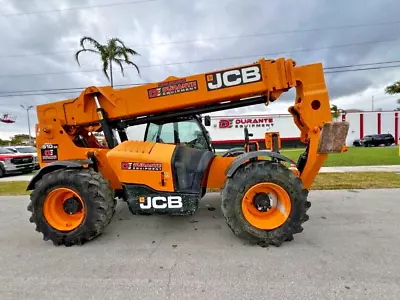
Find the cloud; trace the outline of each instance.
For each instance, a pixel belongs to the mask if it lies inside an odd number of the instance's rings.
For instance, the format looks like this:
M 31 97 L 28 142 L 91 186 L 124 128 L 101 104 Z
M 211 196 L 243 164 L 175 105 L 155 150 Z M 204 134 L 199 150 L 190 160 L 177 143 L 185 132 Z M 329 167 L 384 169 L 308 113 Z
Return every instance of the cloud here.
M 262 56 L 266 58 L 289 57 L 295 59 L 298 65 L 321 62 L 327 67 L 396 60 L 400 60 L 400 34 L 398 23 L 382 24 L 398 21 L 399 1 L 387 0 L 365 2 L 340 0 L 334 1 L 311 0 L 302 2 L 300 6 L 293 0 L 265 4 L 263 0 L 242 1 L 232 0 L 210 0 L 198 1 L 160 0 L 153 2 L 85 9 L 0 17 L 0 38 L 5 46 L 0 49 L 0 113 L 8 112 L 17 116 L 17 123 L 0 127 L 2 137 L 17 133 L 27 133 L 26 114 L 19 104 L 38 104 L 73 97 L 79 93 L 16 97 L 1 97 L 12 91 L 80 87 L 109 84 L 101 71 L 102 66 L 97 57 L 86 53 L 81 57 L 81 68 L 75 63 L 73 51 L 79 49 L 79 39 L 83 36 L 91 36 L 104 43 L 109 37 L 119 37 L 129 46 L 136 49 L 141 55 L 135 58 L 135 62 L 141 66 L 141 78 L 133 68 L 127 68 L 125 77 L 115 71 L 116 84 L 140 83 L 163 80 L 169 76 L 186 76 L 253 62 Z M 399 68 L 355 72 L 326 74 L 326 81 L 332 102 L 344 108 L 370 109 L 373 95 L 376 108 L 395 109 L 397 97 L 389 97 L 383 93 L 384 87 L 400 78 Z M 26 1 L 2 0 L 2 14 L 40 11 L 82 6 L 93 6 L 119 2 L 115 0 L 81 1 L 73 4 L 69 1 L 53 1 L 44 5 L 44 0 Z M 261 105 L 222 112 L 217 114 L 236 113 L 286 113 L 294 93 L 283 94 L 280 100 L 267 107 Z M 30 114 L 32 131 L 37 120 L 33 109 Z M 54 53 L 45 55 L 29 55 L 39 53 Z M 383 23 L 375 26 L 366 26 L 372 23 Z M 43 74 L 22 76 L 22 74 Z M 381 7 L 390 8 L 383 11 Z M 352 27 L 338 28 L 347 25 Z M 174 63 L 191 62 L 184 64 Z

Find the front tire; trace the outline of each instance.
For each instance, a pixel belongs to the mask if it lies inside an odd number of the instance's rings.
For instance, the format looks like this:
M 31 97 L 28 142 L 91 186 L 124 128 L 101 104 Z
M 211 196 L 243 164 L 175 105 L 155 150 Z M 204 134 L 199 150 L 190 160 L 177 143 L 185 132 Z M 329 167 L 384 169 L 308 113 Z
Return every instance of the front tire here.
M 307 201 L 308 191 L 303 188 L 301 181 L 293 172 L 281 164 L 270 161 L 255 161 L 242 166 L 238 169 L 232 178 L 228 178 L 222 192 L 222 200 L 221 207 L 227 223 L 235 235 L 251 243 L 265 247 L 270 245 L 279 246 L 284 242 L 293 240 L 293 235 L 303 231 L 302 224 L 310 218 L 306 213 L 312 204 Z M 267 197 L 265 193 L 269 193 Z M 264 206 L 260 205 L 264 202 Z
M 82 245 L 86 242 L 100 235 L 109 224 L 115 212 L 116 204 L 112 189 L 102 175 L 91 169 L 61 169 L 44 175 L 42 179 L 37 182 L 33 191 L 30 197 L 30 203 L 27 208 L 31 213 L 30 222 L 36 224 L 36 231 L 41 232 L 45 241 L 50 240 L 56 245 L 63 245 L 67 246 L 78 245 Z

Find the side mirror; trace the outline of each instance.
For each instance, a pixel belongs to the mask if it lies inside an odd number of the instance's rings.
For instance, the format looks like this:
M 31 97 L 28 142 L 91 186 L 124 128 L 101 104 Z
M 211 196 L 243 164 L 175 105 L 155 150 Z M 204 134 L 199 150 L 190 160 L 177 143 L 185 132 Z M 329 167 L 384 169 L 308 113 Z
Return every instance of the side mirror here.
M 246 146 L 249 142 L 249 134 L 248 129 L 246 126 L 244 129 L 245 141 Z
M 208 115 L 204 117 L 204 120 L 205 126 L 211 126 L 211 119 L 209 115 Z

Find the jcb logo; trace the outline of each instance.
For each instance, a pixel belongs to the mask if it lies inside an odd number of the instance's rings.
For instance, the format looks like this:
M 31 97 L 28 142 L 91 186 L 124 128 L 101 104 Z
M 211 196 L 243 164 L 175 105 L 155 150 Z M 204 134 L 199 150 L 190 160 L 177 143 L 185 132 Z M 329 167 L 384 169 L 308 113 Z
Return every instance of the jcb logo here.
M 260 65 L 253 65 L 255 66 L 250 66 L 237 69 L 233 69 L 220 72 L 212 73 L 206 75 L 207 88 L 210 92 L 210 90 L 215 90 L 235 86 L 256 82 L 261 81 L 262 79 L 261 69 Z
M 183 204 L 182 202 L 182 198 L 179 196 L 170 196 L 166 197 L 160 196 L 156 196 L 154 197 L 141 197 L 139 198 L 140 206 L 141 209 L 149 209 L 153 208 L 156 209 L 177 208 L 182 208 Z

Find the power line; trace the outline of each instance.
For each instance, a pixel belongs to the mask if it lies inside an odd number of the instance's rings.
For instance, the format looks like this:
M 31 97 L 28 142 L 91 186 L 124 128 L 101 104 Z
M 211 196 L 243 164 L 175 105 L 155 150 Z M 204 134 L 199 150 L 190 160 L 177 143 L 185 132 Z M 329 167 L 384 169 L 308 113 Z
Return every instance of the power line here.
M 8 92 L 2 92 L 5 93 L 10 93 L 8 94 L 4 94 L 0 95 L 0 98 L 8 97 L 31 96 L 49 95 L 54 94 L 64 94 L 80 92 L 86 88 L 67 88 L 62 91 L 58 91 L 61 89 L 54 89 L 54 92 L 50 92 L 51 89 L 47 90 L 48 92 L 39 92 L 43 90 L 37 90 L 25 91 L 28 93 L 22 93 L 22 91 Z M 330 71 L 324 72 L 324 74 L 339 73 L 352 72 L 359 71 L 374 70 L 390 68 L 400 67 L 400 63 L 399 65 L 387 66 L 372 67 L 366 68 L 360 68 L 348 70 L 342 70 Z M 148 84 L 150 83 L 143 83 L 139 84 L 125 84 L 117 85 L 114 87 L 121 87 L 139 85 Z M 340 66 L 343 68 L 347 68 L 350 66 Z M 337 69 L 341 67 L 329 67 Z M 372 65 L 370 64 L 360 64 L 363 65 Z
M 370 44 L 390 42 L 398 41 L 398 39 L 391 39 L 389 40 L 385 40 L 371 41 L 356 43 L 329 46 L 313 48 L 303 49 L 263 54 L 258 54 L 238 56 L 231 57 L 219 58 L 197 60 L 182 62 L 177 62 L 160 64 L 146 65 L 139 66 L 139 68 L 147 68 L 158 67 L 199 63 L 219 61 L 239 59 L 255 57 L 262 57 L 267 56 L 280 55 L 290 53 L 303 52 L 307 52 L 319 50 L 325 50 L 329 49 L 340 48 Z M 52 72 L 40 73 L 28 73 L 5 75 L 0 75 L 0 79 L 1 78 L 32 76 L 43 76 L 65 74 L 79 73 L 83 73 L 102 72 L 102 69 L 90 69 L 92 70 L 69 71 Z M 135 67 L 129 67 L 129 66 L 124 69 L 131 69 Z M 117 68 L 113 68 L 113 70 L 118 70 Z
M 48 89 L 30 90 L 8 91 L 0 91 L 0 94 L 11 93 L 26 93 L 37 92 L 60 91 L 60 93 L 64 93 L 69 91 L 73 91 L 74 92 L 75 90 L 80 91 L 85 89 L 87 87 L 78 87 L 74 88 L 64 88 Z M 370 63 L 356 64 L 339 66 L 329 67 L 324 67 L 324 70 L 340 69 L 364 66 L 377 65 L 396 63 L 400 63 L 400 60 L 395 60 L 391 61 L 379 62 Z M 133 85 L 149 84 L 147 83 L 142 83 L 140 84 L 127 84 L 115 85 L 115 87 L 123 87 Z M 384 67 L 381 68 L 393 67 L 397 67 L 395 66 L 388 66 Z M 325 74 L 328 73 L 336 73 L 331 71 L 331 72 L 327 71 L 329 72 L 325 72 Z M 349 71 L 353 71 L 351 70 L 346 70 Z M 365 69 L 361 69 L 359 70 L 363 70 Z
M 0 97 L 24 96 L 37 96 L 42 95 L 59 94 L 63 94 L 74 93 L 79 92 L 79 93 L 86 89 L 88 87 L 77 87 L 75 88 L 53 89 L 36 90 L 18 91 L 12 91 L 0 92 Z M 124 84 L 114 85 L 114 87 L 122 87 L 133 86 L 137 86 L 145 84 L 150 84 L 147 82 L 143 83 L 137 84 Z M 9 93 L 10 94 L 2 95 L 5 93 Z
M 0 94 L 23 93 L 42 92 L 51 92 L 58 91 L 61 93 L 80 91 L 84 90 L 87 87 L 77 87 L 75 88 L 59 88 L 31 90 L 6 91 L 0 91 Z M 378 65 L 396 63 L 400 63 L 400 60 L 394 60 L 392 61 L 378 62 L 372 63 L 368 63 L 358 64 L 348 65 L 329 67 L 324 67 L 324 70 L 342 69 L 347 68 L 359 67 L 363 66 Z M 149 84 L 147 83 L 142 83 L 140 84 L 128 84 L 114 85 L 114 87 L 123 87 L 133 85 Z M 325 72 L 325 74 L 333 73 L 335 72 L 331 72 L 327 71 L 329 72 Z
M 59 12 L 77 10 L 81 10 L 93 8 L 99 8 L 115 6 L 127 5 L 140 3 L 151 2 L 155 2 L 159 0 L 138 0 L 136 1 L 132 1 L 113 3 L 87 6 L 73 7 L 61 9 L 48 10 L 38 11 L 28 12 L 16 13 L 6 14 L 0 15 L 0 17 L 9 17 L 14 16 L 29 15 L 46 13 L 55 12 Z
M 376 67 L 364 68 L 348 70 L 343 70 L 331 71 L 323 72 L 326 74 L 338 73 L 347 72 L 359 71 L 370 70 L 374 70 L 390 68 L 400 67 L 400 65 L 394 65 L 392 66 L 384 66 Z
M 319 28 L 303 29 L 283 31 L 278 32 L 260 33 L 249 34 L 232 36 L 218 37 L 199 39 L 176 41 L 164 42 L 148 44 L 136 45 L 131 46 L 133 47 L 150 47 L 163 45 L 191 43 L 211 41 L 218 40 L 222 40 L 246 38 L 267 36 L 306 32 L 320 31 L 340 29 L 351 28 L 367 27 L 372 26 L 382 26 L 386 25 L 399 24 L 400 21 L 390 21 L 392 22 L 374 23 L 367 24 L 349 25 L 337 26 L 331 27 Z M 45 55 L 66 54 L 74 53 L 79 50 L 72 50 L 70 51 L 44 52 L 40 53 L 22 54 L 8 55 L 4 56 L 0 56 L 0 59 L 7 58 L 15 58 L 24 57 Z
M 326 67 L 324 68 L 325 70 L 334 69 L 342 68 L 357 67 L 371 65 L 379 65 L 393 63 L 400 63 L 400 60 L 396 60 L 392 61 L 380 62 L 374 63 L 370 63 L 358 64 L 348 65 L 333 67 Z

